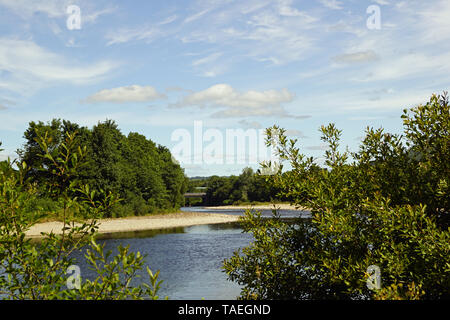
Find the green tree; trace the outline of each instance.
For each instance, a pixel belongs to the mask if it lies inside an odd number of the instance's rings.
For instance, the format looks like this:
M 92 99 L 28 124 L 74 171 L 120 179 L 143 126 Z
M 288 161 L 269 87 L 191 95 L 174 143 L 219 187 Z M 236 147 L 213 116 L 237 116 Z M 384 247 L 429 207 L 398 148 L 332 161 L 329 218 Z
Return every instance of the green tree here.
M 62 140 L 61 128 L 62 124 L 59 119 L 53 119 L 50 123 L 46 124 L 40 121 L 36 123 L 35 121 L 30 122 L 28 127 L 24 134 L 26 142 L 22 149 L 18 149 L 17 152 L 21 160 L 28 164 L 27 178 L 32 177 L 34 181 L 40 183 L 44 181 L 49 177 L 51 173 L 45 170 L 38 170 L 41 168 L 46 168 L 50 165 L 50 161 L 46 158 L 43 157 L 44 152 L 40 147 L 38 141 L 38 134 L 45 132 L 47 136 L 49 152 L 55 155 L 59 152 L 59 147 Z
M 6 167 L 0 167 L 0 260 L 0 295 L 5 299 L 127 299 L 158 298 L 157 293 L 161 283 L 158 279 L 158 273 L 154 274 L 147 268 L 149 283 L 134 287 L 130 286 L 131 280 L 137 276 L 137 271 L 144 266 L 144 257 L 138 253 L 129 252 L 128 248 L 119 246 L 117 255 L 113 257 L 111 252 L 104 252 L 103 247 L 96 243 L 95 238 L 98 227 L 97 221 L 117 200 L 112 193 L 99 195 L 75 177 L 86 156 L 86 149 L 76 144 L 75 134 L 67 133 L 56 154 L 52 148 L 54 140 L 48 135 L 36 135 L 36 150 L 46 161 L 42 161 L 40 169 L 46 173 L 46 177 L 50 178 L 50 183 L 43 183 L 43 187 L 51 190 L 50 194 L 63 208 L 63 224 L 62 235 L 46 234 L 38 246 L 26 237 L 26 231 L 37 221 L 29 215 L 30 203 L 40 196 L 40 190 L 26 172 L 29 168 L 25 162 L 17 163 L 19 170 L 12 170 L 13 163 L 8 161 Z M 87 248 L 86 258 L 88 263 L 99 274 L 95 280 L 81 279 L 78 288 L 69 287 L 70 279 L 66 271 L 78 262 L 70 255 L 73 251 Z M 69 210 L 80 212 L 91 218 L 80 225 L 70 220 L 68 214 Z
M 51 177 L 51 172 L 39 169 L 50 165 L 49 160 L 43 157 L 43 152 L 38 145 L 37 136 L 45 134 L 49 140 L 48 145 L 49 152 L 54 155 L 62 151 L 61 143 L 70 134 L 76 134 L 74 144 L 84 147 L 87 155 L 83 164 L 71 178 L 80 180 L 89 185 L 96 191 L 114 192 L 124 199 L 105 214 L 109 217 L 117 217 L 131 215 L 141 215 L 166 210 L 175 210 L 185 203 L 183 195 L 186 185 L 186 178 L 183 170 L 179 165 L 172 162 L 172 156 L 167 148 L 158 145 L 141 134 L 131 132 L 128 136 L 123 135 L 114 121 L 110 120 L 100 122 L 91 129 L 86 128 L 65 120 L 54 119 L 49 124 L 30 122 L 29 126 L 24 135 L 26 141 L 22 149 L 17 150 L 21 160 L 26 162 L 30 169 L 27 173 L 27 177 L 40 185 Z M 40 201 L 49 196 L 47 193 L 43 193 Z
M 289 161 L 293 170 L 269 177 L 280 187 L 280 194 L 291 199 L 293 203 L 311 209 L 311 219 L 298 218 L 295 224 L 289 224 L 276 217 L 270 220 L 262 219 L 257 212 L 247 212 L 243 221 L 245 230 L 254 234 L 255 242 L 225 262 L 224 268 L 230 279 L 243 285 L 242 297 L 262 299 L 445 299 L 450 297 L 450 270 L 449 189 L 450 128 L 448 99 L 445 93 L 441 96 L 433 95 L 428 103 L 404 112 L 403 119 L 405 135 L 401 136 L 384 133 L 382 129 L 376 130 L 369 128 L 358 152 L 342 151 L 339 145 L 341 133 L 333 124 L 321 127 L 322 139 L 328 146 L 325 156 L 325 168 L 319 169 L 312 158 L 306 158 L 296 146 L 296 140 L 287 140 L 282 129 L 275 127 L 267 131 L 269 144 L 273 142 L 272 132 L 280 132 L 278 151 L 282 159 Z M 381 289 L 368 289 L 367 281 L 370 277 L 368 266 L 377 265 L 381 271 Z
M 230 198 L 233 190 L 233 180 L 237 177 L 228 177 L 211 176 L 207 183 L 206 202 L 210 205 L 220 205 L 227 204 L 227 202 L 231 202 Z
M 158 151 L 161 164 L 161 175 L 165 185 L 165 189 L 167 190 L 167 195 L 168 203 L 172 206 L 176 207 L 180 207 L 184 205 L 184 194 L 187 190 L 187 178 L 184 173 L 184 171 L 179 164 L 172 160 L 172 155 L 167 147 L 161 146 L 158 146 Z

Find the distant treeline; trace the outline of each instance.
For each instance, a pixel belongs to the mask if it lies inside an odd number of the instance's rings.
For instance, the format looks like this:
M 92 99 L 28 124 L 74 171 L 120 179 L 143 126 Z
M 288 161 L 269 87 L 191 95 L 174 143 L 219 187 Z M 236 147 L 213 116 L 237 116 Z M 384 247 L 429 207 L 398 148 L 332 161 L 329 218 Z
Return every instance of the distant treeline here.
M 254 171 L 250 168 L 245 168 L 239 176 L 234 175 L 226 177 L 222 176 L 200 177 L 191 178 L 189 182 L 189 192 L 205 192 L 206 196 L 204 202 L 200 199 L 186 199 L 188 205 L 225 205 L 258 202 L 283 201 L 289 199 L 284 199 L 277 196 L 279 190 L 271 181 L 270 177 L 262 175 Z
M 50 159 L 44 157 L 43 152 L 37 141 L 38 135 L 48 135 L 48 148 L 56 155 L 69 134 L 76 133 L 76 144 L 81 148 L 87 148 L 87 156 L 84 160 L 82 166 L 76 170 L 76 178 L 89 185 L 95 190 L 102 190 L 118 194 L 123 200 L 113 207 L 107 214 L 112 217 L 119 217 L 131 215 L 138 215 L 175 210 L 184 205 L 184 195 L 188 185 L 188 179 L 179 165 L 173 162 L 169 149 L 155 143 L 141 134 L 132 132 L 126 136 L 122 134 L 115 122 L 110 120 L 98 123 L 92 129 L 64 120 L 55 119 L 46 124 L 42 122 L 30 122 L 28 129 L 24 132 L 25 144 L 17 152 L 21 160 L 25 161 L 29 169 L 27 178 L 39 186 L 47 183 L 48 172 L 37 168 L 45 167 Z M 40 205 L 47 206 L 54 211 L 56 204 L 49 200 L 50 195 L 43 193 Z

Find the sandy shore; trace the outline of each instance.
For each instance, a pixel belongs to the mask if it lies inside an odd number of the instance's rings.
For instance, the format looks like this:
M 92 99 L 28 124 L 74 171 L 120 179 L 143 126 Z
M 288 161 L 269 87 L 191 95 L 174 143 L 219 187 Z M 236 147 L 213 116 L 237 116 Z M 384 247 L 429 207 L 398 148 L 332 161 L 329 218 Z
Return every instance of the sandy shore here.
M 255 210 L 269 209 L 269 210 L 274 208 L 274 204 L 265 204 L 263 205 L 231 205 L 217 206 L 205 207 L 205 209 L 217 210 L 222 209 L 257 209 Z M 296 207 L 289 204 L 275 204 L 275 208 L 277 209 L 288 210 L 309 210 L 306 208 L 300 207 Z
M 231 222 L 237 221 L 239 217 L 235 215 L 218 214 L 191 212 L 182 212 L 178 213 L 159 215 L 135 217 L 108 219 L 101 219 L 99 222 L 99 234 L 105 234 L 149 230 L 193 226 L 191 225 L 213 224 Z M 62 233 L 63 222 L 50 222 L 40 223 L 33 226 L 26 232 L 26 236 L 30 238 L 41 238 L 41 232 L 60 234 Z

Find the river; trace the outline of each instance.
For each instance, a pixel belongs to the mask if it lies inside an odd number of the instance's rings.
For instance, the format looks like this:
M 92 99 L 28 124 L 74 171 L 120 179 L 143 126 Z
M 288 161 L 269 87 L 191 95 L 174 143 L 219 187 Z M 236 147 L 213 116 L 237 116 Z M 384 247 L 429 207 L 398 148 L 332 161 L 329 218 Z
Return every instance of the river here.
M 218 299 L 225 300 L 236 299 L 240 292 L 240 287 L 235 283 L 227 280 L 227 276 L 222 270 L 223 260 L 229 258 L 238 249 L 247 246 L 253 239 L 251 234 L 243 233 L 238 223 L 227 223 L 223 224 L 204 225 L 179 228 L 157 232 L 151 231 L 117 239 L 99 240 L 105 243 L 105 250 L 114 250 L 119 245 L 130 245 L 130 249 L 147 255 L 146 263 L 152 271 L 160 270 L 160 279 L 164 281 L 159 292 L 160 296 L 175 300 L 182 299 Z M 244 210 L 237 209 L 215 210 L 198 207 L 188 207 L 181 210 L 242 215 Z M 79 258 L 78 263 L 81 270 L 81 276 L 92 280 L 95 276 Z M 298 211 L 290 210 L 280 210 L 281 217 L 298 217 Z M 271 216 L 271 210 L 262 210 L 262 215 L 267 217 Z M 147 280 L 144 269 L 140 275 Z

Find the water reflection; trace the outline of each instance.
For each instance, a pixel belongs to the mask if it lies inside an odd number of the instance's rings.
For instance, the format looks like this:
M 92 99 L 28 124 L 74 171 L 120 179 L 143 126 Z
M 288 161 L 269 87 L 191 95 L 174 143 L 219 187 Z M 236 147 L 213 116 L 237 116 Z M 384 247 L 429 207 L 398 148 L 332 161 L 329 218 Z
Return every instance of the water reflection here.
M 196 212 L 213 213 L 222 214 L 239 215 L 243 215 L 246 209 L 227 209 L 217 208 L 217 209 L 209 207 L 182 207 L 180 211 L 191 212 Z M 309 211 L 298 210 L 282 209 L 278 211 L 280 217 L 285 218 L 295 218 L 299 217 L 306 218 L 312 217 L 311 216 Z M 270 209 L 258 209 L 257 211 L 261 212 L 261 216 L 269 218 L 273 216 L 273 211 Z
M 222 270 L 223 260 L 231 257 L 236 250 L 248 246 L 253 239 L 252 234 L 244 233 L 239 222 L 225 223 L 142 231 L 102 234 L 98 237 L 100 243 L 105 243 L 105 250 L 112 250 L 114 254 L 118 245 L 129 245 L 131 251 L 139 251 L 146 256 L 146 263 L 153 271 L 160 270 L 160 279 L 164 281 L 161 287 L 160 296 L 167 296 L 171 299 L 219 299 L 223 300 L 234 299 L 239 295 L 241 288 L 235 283 L 228 281 L 226 275 Z M 87 265 L 84 258 L 84 251 L 73 254 L 81 270 L 81 276 L 86 279 L 94 280 L 96 275 Z M 183 211 L 243 215 L 244 209 L 218 209 L 214 210 L 201 207 L 192 207 L 190 208 L 182 208 Z M 297 217 L 310 217 L 309 212 L 292 210 L 279 210 L 280 216 L 286 221 L 292 220 Z M 141 278 L 136 279 L 134 285 L 138 284 L 141 279 L 147 280 L 147 275 L 144 268 L 140 273 Z M 267 218 L 272 217 L 272 210 L 262 210 L 262 216 Z
M 118 245 L 130 245 L 130 250 L 139 251 L 143 254 L 147 254 L 146 263 L 153 271 L 160 270 L 160 279 L 164 280 L 161 291 L 159 296 L 167 296 L 171 299 L 234 299 L 240 294 L 240 287 L 236 284 L 227 280 L 226 275 L 222 270 L 223 260 L 232 256 L 233 252 L 248 245 L 252 239 L 251 234 L 243 233 L 238 223 L 227 223 L 223 224 L 204 225 L 179 228 L 173 233 L 148 233 L 146 237 L 118 238 L 98 241 L 105 243 L 105 250 L 111 250 L 115 252 Z M 83 261 L 82 253 L 78 252 L 76 256 L 84 278 L 93 279 L 95 275 Z M 144 269 L 141 273 L 142 278 L 147 279 Z

